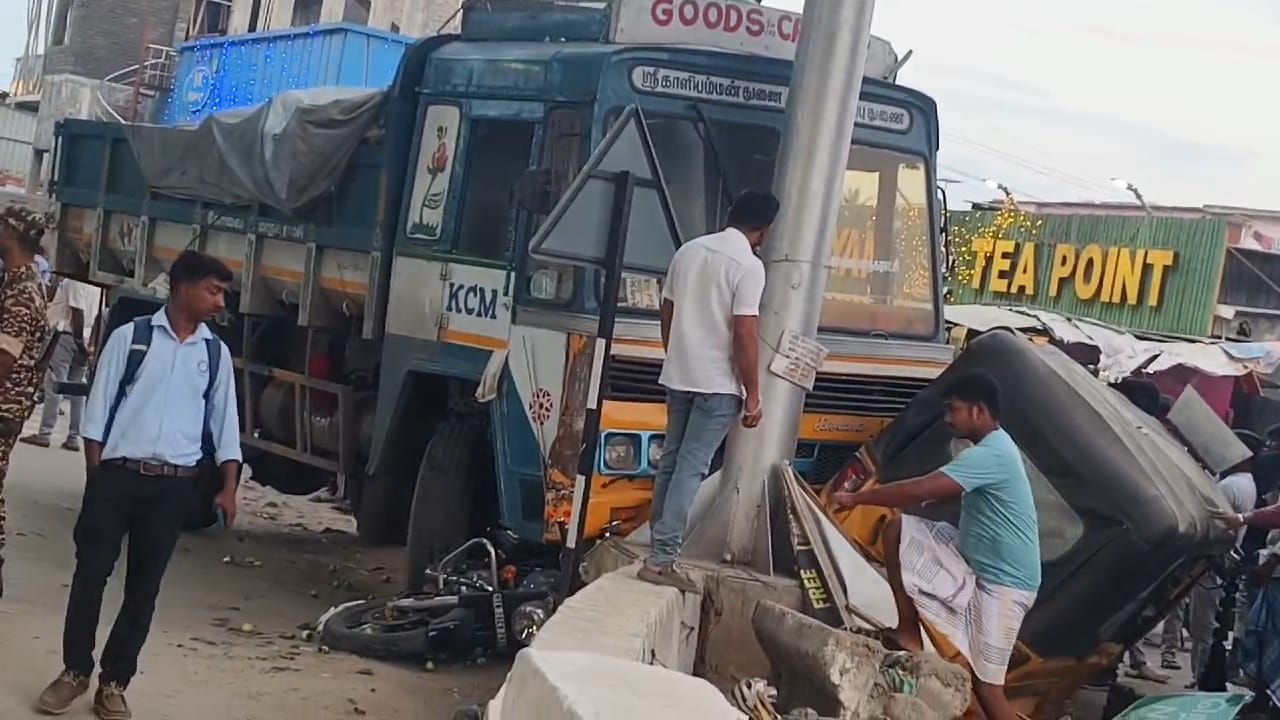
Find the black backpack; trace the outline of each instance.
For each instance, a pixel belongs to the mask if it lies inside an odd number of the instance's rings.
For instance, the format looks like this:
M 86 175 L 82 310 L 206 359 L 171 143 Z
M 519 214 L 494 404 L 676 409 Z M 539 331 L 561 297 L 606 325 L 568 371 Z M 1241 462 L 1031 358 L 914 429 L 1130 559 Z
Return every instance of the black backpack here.
M 154 328 L 151 315 L 135 318 L 132 322 L 132 338 L 125 366 L 107 417 L 101 444 L 105 445 L 110 434 L 119 408 L 136 378 L 144 358 L 151 344 Z M 221 356 L 221 341 L 215 336 L 205 340 L 208 359 L 208 380 L 203 395 L 205 407 L 202 434 L 202 450 L 205 456 L 211 456 L 215 449 L 212 435 L 209 399 L 219 371 Z

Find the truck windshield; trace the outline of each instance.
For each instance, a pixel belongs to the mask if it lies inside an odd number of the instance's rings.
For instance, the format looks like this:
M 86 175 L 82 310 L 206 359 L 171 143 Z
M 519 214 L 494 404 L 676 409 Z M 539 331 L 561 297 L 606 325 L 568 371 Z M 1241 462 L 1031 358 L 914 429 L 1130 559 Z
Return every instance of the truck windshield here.
M 936 333 L 936 296 L 928 176 L 923 158 L 855 144 L 849 150 L 843 182 L 843 196 L 819 326 L 829 332 L 863 334 L 877 332 L 899 337 L 930 337 Z M 647 125 L 685 240 L 720 228 L 733 195 L 746 189 L 772 186 L 780 139 L 779 131 L 767 126 L 712 120 L 647 116 Z M 634 291 L 640 279 L 628 278 L 625 304 L 634 309 L 649 309 L 654 293 Z

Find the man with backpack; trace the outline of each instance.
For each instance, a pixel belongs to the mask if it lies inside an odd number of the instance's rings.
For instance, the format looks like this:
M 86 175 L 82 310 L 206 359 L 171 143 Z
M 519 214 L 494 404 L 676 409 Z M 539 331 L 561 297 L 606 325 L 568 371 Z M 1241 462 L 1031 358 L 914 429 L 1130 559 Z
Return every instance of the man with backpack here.
M 234 520 L 241 447 L 230 352 L 205 323 L 223 310 L 231 272 L 220 260 L 188 250 L 173 261 L 168 274 L 170 296 L 164 309 L 115 329 L 101 351 L 82 424 L 87 480 L 81 509 L 75 528 L 76 568 L 72 579 L 63 638 L 63 672 L 43 691 L 36 706 L 44 713 L 61 714 L 88 689 L 94 667 L 93 652 L 104 588 L 118 558 L 125 536 L 129 537 L 123 604 L 103 650 L 94 710 L 100 720 L 127 720 L 132 717 L 123 693 L 136 672 L 139 654 L 147 637 L 162 579 L 195 493 L 202 466 L 215 463 L 223 486 L 214 503 L 228 526 Z

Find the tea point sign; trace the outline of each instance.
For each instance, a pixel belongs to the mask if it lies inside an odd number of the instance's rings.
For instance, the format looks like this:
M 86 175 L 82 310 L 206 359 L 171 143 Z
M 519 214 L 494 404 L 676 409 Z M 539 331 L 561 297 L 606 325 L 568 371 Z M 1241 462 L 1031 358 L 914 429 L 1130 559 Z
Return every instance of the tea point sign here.
M 985 290 L 996 295 L 1021 295 L 1033 297 L 1040 293 L 1041 285 L 1047 283 L 1047 297 L 1055 299 L 1069 292 L 1080 300 L 1112 304 L 1159 306 L 1177 260 L 1177 252 L 1171 249 L 1153 248 L 1137 248 L 1091 244 L 1081 246 L 1065 243 L 1054 244 L 980 238 L 972 243 L 973 264 L 970 285 L 974 290 Z

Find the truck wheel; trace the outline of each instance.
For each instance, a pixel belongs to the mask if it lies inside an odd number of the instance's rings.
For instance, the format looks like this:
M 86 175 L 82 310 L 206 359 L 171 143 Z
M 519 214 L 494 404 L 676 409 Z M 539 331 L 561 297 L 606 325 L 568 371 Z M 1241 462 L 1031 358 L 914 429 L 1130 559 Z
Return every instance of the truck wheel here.
M 407 577 L 409 591 L 421 589 L 424 571 L 471 537 L 477 487 L 492 474 L 492 463 L 485 438 L 483 423 L 473 418 L 454 417 L 446 420 L 437 430 L 427 445 L 419 471 L 409 517 L 407 547 Z
M 358 537 L 364 542 L 371 545 L 405 544 L 406 538 L 406 529 L 408 522 L 407 511 L 410 501 L 408 483 L 403 481 L 397 483 L 394 478 L 384 475 L 362 477 L 355 510 Z

